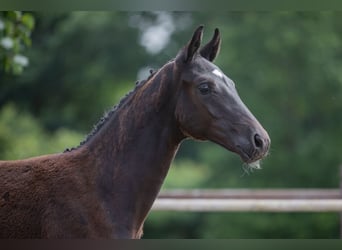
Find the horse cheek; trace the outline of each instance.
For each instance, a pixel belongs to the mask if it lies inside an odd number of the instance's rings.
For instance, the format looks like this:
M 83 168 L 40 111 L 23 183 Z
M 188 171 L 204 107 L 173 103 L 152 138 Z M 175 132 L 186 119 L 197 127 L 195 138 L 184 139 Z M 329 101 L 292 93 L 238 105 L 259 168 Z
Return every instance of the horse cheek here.
M 199 140 L 205 140 L 204 136 L 205 132 L 206 122 L 202 119 L 201 114 L 201 113 L 196 106 L 192 103 L 180 103 L 176 106 L 175 115 L 176 119 L 178 123 L 179 128 L 186 137 L 188 137 Z

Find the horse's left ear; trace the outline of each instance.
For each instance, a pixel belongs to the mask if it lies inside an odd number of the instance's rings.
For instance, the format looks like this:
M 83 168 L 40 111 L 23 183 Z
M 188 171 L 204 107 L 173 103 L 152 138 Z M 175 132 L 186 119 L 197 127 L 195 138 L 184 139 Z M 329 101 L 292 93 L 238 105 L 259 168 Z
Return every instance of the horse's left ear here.
M 184 62 L 186 63 L 190 62 L 193 58 L 195 54 L 198 50 L 201 44 L 201 42 L 203 34 L 203 26 L 199 26 L 195 31 L 192 37 L 192 38 L 185 48 Z
M 220 35 L 218 28 L 216 28 L 213 36 L 210 42 L 207 43 L 200 51 L 200 53 L 203 57 L 212 62 L 216 57 L 220 49 L 221 40 Z

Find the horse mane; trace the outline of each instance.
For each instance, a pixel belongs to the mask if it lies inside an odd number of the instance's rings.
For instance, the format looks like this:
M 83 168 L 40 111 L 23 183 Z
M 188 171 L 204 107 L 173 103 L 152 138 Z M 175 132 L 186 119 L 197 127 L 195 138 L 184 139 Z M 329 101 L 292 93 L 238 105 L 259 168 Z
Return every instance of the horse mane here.
M 100 131 L 100 130 L 112 116 L 123 104 L 126 100 L 142 86 L 147 82 L 154 76 L 157 71 L 157 70 L 150 69 L 149 71 L 150 75 L 146 78 L 148 79 L 140 80 L 136 81 L 135 86 L 135 88 L 126 94 L 119 102 L 119 103 L 114 106 L 102 116 L 94 126 L 90 133 L 86 136 L 84 140 L 80 142 L 78 146 L 70 148 L 66 148 L 63 153 L 70 152 L 74 150 L 79 148 L 86 143 Z

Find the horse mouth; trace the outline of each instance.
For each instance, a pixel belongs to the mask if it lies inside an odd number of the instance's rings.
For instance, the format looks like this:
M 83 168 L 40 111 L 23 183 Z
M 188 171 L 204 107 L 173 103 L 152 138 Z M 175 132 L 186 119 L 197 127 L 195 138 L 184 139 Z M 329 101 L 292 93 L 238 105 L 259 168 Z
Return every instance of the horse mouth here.
M 243 162 L 248 164 L 257 160 L 252 159 L 252 157 L 240 147 L 238 145 L 237 147 L 238 149 L 236 153 L 239 155 Z
M 245 164 L 250 165 L 258 165 L 261 159 L 262 159 L 267 156 L 267 152 L 265 153 L 259 153 L 254 150 L 249 151 L 245 149 L 238 145 L 233 146 L 225 144 L 225 143 L 218 142 L 214 142 L 216 143 L 228 150 L 235 153 L 240 156 L 241 159 Z
M 267 152 L 258 152 L 253 150 L 250 152 L 249 152 L 245 150 L 241 147 L 237 145 L 236 148 L 238 150 L 234 151 L 239 155 L 243 162 L 249 165 L 258 165 L 261 159 L 262 159 L 267 156 Z

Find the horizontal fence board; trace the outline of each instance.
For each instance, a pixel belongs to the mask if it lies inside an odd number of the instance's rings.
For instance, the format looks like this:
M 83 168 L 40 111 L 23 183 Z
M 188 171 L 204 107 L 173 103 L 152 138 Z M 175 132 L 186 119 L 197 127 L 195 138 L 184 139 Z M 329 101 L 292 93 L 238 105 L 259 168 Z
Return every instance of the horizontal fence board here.
M 310 189 L 184 189 L 162 190 L 157 198 L 162 198 L 187 199 L 191 198 L 220 199 L 337 199 L 342 198 L 341 190 L 337 189 Z
M 296 199 L 292 200 L 276 199 L 172 199 L 164 198 L 162 199 L 157 199 L 153 205 L 151 210 L 158 211 L 195 211 L 199 212 L 220 211 L 241 212 L 243 211 L 276 212 L 342 212 L 342 199 L 327 199 L 323 200 L 311 199 Z

